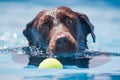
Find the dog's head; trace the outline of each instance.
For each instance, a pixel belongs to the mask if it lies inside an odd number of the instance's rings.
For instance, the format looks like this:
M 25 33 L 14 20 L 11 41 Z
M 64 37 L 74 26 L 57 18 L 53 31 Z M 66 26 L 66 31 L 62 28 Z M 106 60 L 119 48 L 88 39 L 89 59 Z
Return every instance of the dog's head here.
M 26 37 L 28 41 L 30 46 L 37 45 L 41 45 L 47 48 L 48 50 L 48 52 L 56 54 L 60 53 L 69 52 L 76 52 L 77 49 L 83 50 L 88 48 L 87 45 L 87 41 L 86 39 L 88 34 L 91 33 L 91 34 L 93 38 L 94 43 L 95 41 L 95 36 L 93 31 L 94 29 L 94 27 L 90 22 L 87 16 L 86 15 L 81 13 L 75 12 L 69 8 L 67 7 L 62 7 L 64 6 L 53 9 L 41 11 L 31 22 L 27 24 L 26 28 L 23 32 L 23 33 Z

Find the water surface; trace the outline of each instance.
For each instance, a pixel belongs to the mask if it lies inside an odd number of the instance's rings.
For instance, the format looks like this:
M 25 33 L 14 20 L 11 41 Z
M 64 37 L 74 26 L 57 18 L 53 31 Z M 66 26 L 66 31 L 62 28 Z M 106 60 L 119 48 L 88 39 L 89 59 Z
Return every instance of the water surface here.
M 109 52 L 115 52 L 120 53 L 120 17 L 119 12 L 120 14 L 119 6 L 115 5 L 108 1 L 109 4 L 104 4 L 104 0 L 100 1 L 100 3 L 95 0 L 94 5 L 87 2 L 83 4 L 88 4 L 88 6 L 86 5 L 79 5 L 78 2 L 60 3 L 56 1 L 56 4 L 46 5 L 45 4 L 45 3 L 49 4 L 46 0 L 39 4 L 39 1 L 36 0 L 32 2 L 28 2 L 20 1 L 16 1 L 12 0 L 12 2 L 4 1 L 2 0 L 0 3 L 0 30 L 0 48 L 10 48 L 15 47 L 28 46 L 27 41 L 23 35 L 22 32 L 28 22 L 30 22 L 37 14 L 41 10 L 55 7 L 59 5 L 66 5 L 70 7 L 75 11 L 84 13 L 90 18 L 91 24 L 92 22 L 95 27 L 96 41 L 96 43 L 92 43 L 92 39 L 90 35 L 88 37 L 88 41 L 89 49 L 91 50 L 95 50 Z M 39 69 L 34 67 L 32 68 L 24 68 L 28 65 L 26 64 L 22 64 L 15 62 L 12 59 L 12 55 L 10 54 L 0 54 L 0 79 L 3 80 L 119 80 L 120 78 L 120 57 L 113 57 L 111 56 L 109 61 L 104 64 L 94 68 L 84 68 L 86 69 L 75 67 L 77 66 L 67 66 L 67 69 Z M 97 62 L 96 63 L 94 59 L 93 61 L 91 61 L 90 65 L 98 65 L 96 64 L 100 62 L 99 61 Z

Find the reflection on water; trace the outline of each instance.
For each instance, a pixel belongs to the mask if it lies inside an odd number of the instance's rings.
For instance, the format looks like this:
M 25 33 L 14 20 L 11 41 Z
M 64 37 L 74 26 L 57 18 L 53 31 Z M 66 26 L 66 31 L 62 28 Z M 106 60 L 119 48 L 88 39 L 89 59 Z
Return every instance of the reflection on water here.
M 0 79 L 3 80 L 69 80 L 96 80 L 119 80 L 120 78 L 120 57 L 110 57 L 110 59 L 102 58 L 98 58 L 91 60 L 90 65 L 91 66 L 93 66 L 100 65 L 100 66 L 94 68 L 86 69 L 80 68 L 74 67 L 76 66 L 70 67 L 68 65 L 68 69 L 53 69 L 45 70 L 34 68 L 35 69 L 31 68 L 30 69 L 26 68 L 27 64 L 22 64 L 15 62 L 10 58 L 13 56 L 9 55 L 1 55 L 0 53 L 0 64 L 3 64 L 1 65 L 0 66 Z M 1 48 L 25 46 L 27 45 L 27 41 L 23 35 L 22 34 L 22 30 L 25 28 L 26 24 L 32 20 L 40 10 L 46 9 L 54 6 L 51 5 L 51 6 L 36 5 L 31 3 L 17 3 L 12 2 L 10 3 L 4 2 L 0 2 L 0 28 L 0 50 Z M 120 52 L 120 36 L 119 38 L 120 30 L 120 16 L 119 14 L 120 12 L 118 8 L 113 8 L 110 6 L 104 5 L 104 7 L 97 7 L 99 8 L 92 6 L 93 7 L 83 6 L 78 5 L 80 6 L 69 5 L 73 10 L 87 14 L 90 19 L 91 23 L 93 23 L 95 27 L 95 32 L 97 39 L 95 44 L 92 43 L 92 41 L 91 37 L 88 36 L 88 42 L 90 50 L 94 50 L 112 52 Z M 105 61 L 104 60 L 109 61 L 102 65 L 101 66 L 99 62 L 100 61 Z
M 1 74 L 0 78 L 4 80 L 119 80 L 120 78 L 120 74 L 119 72 L 111 71 L 106 71 L 108 70 L 100 71 L 99 68 L 97 72 L 95 69 L 80 69 L 82 68 L 78 69 L 23 69 L 15 68 L 11 68 L 11 70 L 3 68 L 0 73 Z M 9 77 L 9 79 L 8 79 L 5 77 Z M 16 72 L 13 72 L 14 71 Z M 2 72 L 4 73 L 1 73 Z M 8 73 L 5 73 L 6 72 Z
M 45 80 L 119 80 L 120 78 L 120 76 L 115 74 L 116 75 L 112 74 L 113 75 L 108 74 L 104 73 L 106 74 L 98 74 L 98 75 L 83 73 L 77 73 L 79 74 L 75 73 L 77 74 L 65 74 L 62 76 L 48 76 L 50 75 L 46 76 L 35 76 L 29 77 L 31 76 L 27 77 L 23 77 L 25 78 L 22 80 L 40 80 L 38 79 Z

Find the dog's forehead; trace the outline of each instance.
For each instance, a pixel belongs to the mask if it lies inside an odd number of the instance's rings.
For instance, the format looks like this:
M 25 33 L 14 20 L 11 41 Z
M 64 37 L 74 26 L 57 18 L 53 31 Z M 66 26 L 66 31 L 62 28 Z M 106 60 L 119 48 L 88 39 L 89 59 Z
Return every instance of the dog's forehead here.
M 49 16 L 53 18 L 55 20 L 53 21 L 56 25 L 58 21 L 57 18 L 57 12 L 58 8 L 56 8 L 47 10 L 46 9 L 45 16 Z
M 45 11 L 44 16 L 49 16 L 56 20 L 57 20 L 58 16 L 63 15 L 61 16 L 66 15 L 72 18 L 76 18 L 77 17 L 74 11 L 73 12 L 70 8 L 64 7 L 60 7 L 51 9 Z
M 48 15 L 54 18 L 55 19 L 56 19 L 57 9 L 58 8 L 56 8 L 52 9 L 46 10 L 45 15 Z

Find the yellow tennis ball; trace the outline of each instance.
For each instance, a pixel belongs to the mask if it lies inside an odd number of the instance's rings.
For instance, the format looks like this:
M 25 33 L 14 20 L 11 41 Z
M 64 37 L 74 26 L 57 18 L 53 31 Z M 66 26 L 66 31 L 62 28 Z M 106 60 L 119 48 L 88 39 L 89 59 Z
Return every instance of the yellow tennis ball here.
M 54 58 L 48 58 L 44 60 L 39 64 L 39 68 L 63 68 L 62 64 L 56 59 Z

